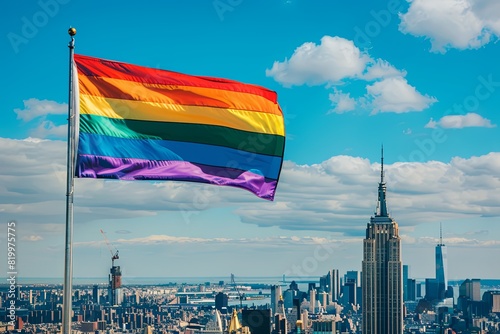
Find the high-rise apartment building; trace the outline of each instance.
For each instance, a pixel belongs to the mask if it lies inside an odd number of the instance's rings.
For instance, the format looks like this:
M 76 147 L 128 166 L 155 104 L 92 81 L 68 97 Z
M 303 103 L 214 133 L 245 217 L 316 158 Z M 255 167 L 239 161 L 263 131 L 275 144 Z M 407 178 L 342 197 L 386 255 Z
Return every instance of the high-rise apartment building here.
M 401 250 L 401 241 L 398 230 L 398 224 L 388 213 L 386 199 L 386 184 L 384 180 L 383 161 L 383 151 L 382 149 L 381 178 L 378 189 L 378 203 L 375 215 L 371 217 L 366 230 L 366 237 L 363 242 L 362 283 L 362 311 L 363 319 L 362 334 L 403 334 L 403 296 Z
M 309 308 L 309 312 L 314 313 L 315 313 L 316 307 L 316 290 L 313 288 L 309 290 L 309 300 L 310 304 Z

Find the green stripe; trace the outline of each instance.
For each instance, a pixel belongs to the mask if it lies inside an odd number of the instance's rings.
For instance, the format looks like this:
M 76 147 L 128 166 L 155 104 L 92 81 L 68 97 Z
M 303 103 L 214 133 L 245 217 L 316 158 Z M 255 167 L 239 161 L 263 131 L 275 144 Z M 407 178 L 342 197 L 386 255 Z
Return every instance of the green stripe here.
M 232 148 L 253 153 L 283 157 L 285 137 L 277 135 L 264 134 L 238 130 L 220 126 L 212 125 L 168 122 L 159 122 L 139 120 L 113 119 L 101 116 L 85 114 L 80 114 L 80 132 L 91 134 L 96 134 L 122 138 L 169 140 L 214 145 Z

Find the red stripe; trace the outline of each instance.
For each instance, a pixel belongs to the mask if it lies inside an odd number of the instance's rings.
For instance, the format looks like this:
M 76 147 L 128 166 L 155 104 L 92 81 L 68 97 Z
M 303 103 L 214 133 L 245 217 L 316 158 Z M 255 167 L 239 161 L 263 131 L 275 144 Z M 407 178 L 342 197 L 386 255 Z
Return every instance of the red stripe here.
M 233 91 L 247 93 L 261 96 L 277 104 L 277 96 L 276 92 L 270 90 L 256 85 L 246 84 L 231 80 L 219 78 L 199 76 L 195 76 L 164 70 L 151 68 L 120 62 L 80 55 L 75 55 L 74 58 L 78 69 L 78 73 L 84 75 L 119 79 L 151 84 L 173 85 L 186 86 L 202 87 Z

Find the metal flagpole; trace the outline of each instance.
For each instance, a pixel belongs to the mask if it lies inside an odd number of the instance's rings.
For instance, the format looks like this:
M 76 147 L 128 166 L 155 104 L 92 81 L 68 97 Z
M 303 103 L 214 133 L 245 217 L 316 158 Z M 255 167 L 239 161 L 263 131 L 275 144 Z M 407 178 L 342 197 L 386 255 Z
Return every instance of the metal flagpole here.
M 71 39 L 68 45 L 69 49 L 69 87 L 68 110 L 68 130 L 67 153 L 67 180 L 66 203 L 66 223 L 65 246 L 65 262 L 64 273 L 63 296 L 62 334 L 71 334 L 72 298 L 72 250 L 73 228 L 73 203 L 75 160 L 75 149 L 74 145 L 75 139 L 75 131 L 74 127 L 75 121 L 74 103 L 73 74 L 74 37 L 76 34 L 76 28 L 70 28 L 68 31 Z

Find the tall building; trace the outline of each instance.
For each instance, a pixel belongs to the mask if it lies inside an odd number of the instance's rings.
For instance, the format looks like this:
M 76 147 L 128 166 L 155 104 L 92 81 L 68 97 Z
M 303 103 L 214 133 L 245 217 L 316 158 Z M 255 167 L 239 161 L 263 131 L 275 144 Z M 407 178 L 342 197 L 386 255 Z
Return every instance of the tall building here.
M 401 250 L 401 241 L 398 230 L 398 224 L 388 213 L 386 199 L 386 185 L 384 181 L 383 160 L 383 150 L 382 148 L 381 169 L 381 178 L 378 189 L 378 203 L 375 215 L 371 217 L 366 230 L 366 237 L 363 242 L 362 283 L 362 311 L 363 319 L 362 334 L 403 334 L 403 296 Z
M 287 334 L 288 332 L 288 327 L 286 315 L 283 298 L 280 298 L 277 308 L 277 312 L 274 317 L 274 333 L 277 334 Z
M 488 313 L 496 313 L 500 314 L 500 291 L 496 290 L 491 291 L 490 289 L 490 291 L 486 291 L 483 295 L 482 299 L 485 303 L 488 311 Z
M 315 313 L 316 305 L 316 290 L 313 288 L 309 290 L 309 301 L 310 303 L 309 308 L 309 312 L 314 313 Z
M 472 301 L 480 301 L 481 299 L 480 291 L 481 287 L 481 283 L 480 279 L 467 279 L 460 285 L 459 292 L 459 297 L 465 297 L 471 300 Z
M 276 314 L 277 310 L 277 305 L 282 295 L 282 293 L 281 286 L 277 285 L 273 285 L 272 287 L 271 285 L 271 311 L 273 316 Z
M 355 286 L 360 286 L 361 282 L 360 277 L 360 272 L 356 271 L 347 271 L 345 275 L 344 276 L 344 284 L 350 281 L 355 283 Z
M 94 304 L 99 304 L 100 300 L 99 291 L 99 286 L 97 285 L 93 285 L 92 299 Z
M 323 291 L 328 292 L 329 289 L 330 273 L 329 271 L 326 275 L 320 277 L 319 280 L 319 289 Z
M 425 298 L 426 300 L 435 304 L 439 301 L 437 280 L 434 278 L 426 278 L 425 281 Z
M 329 292 L 330 296 L 330 301 L 337 301 L 339 297 L 340 293 L 340 281 L 339 270 L 337 269 L 332 269 L 330 272 L 330 279 L 331 277 L 330 287 L 331 287 Z
M 215 308 L 219 311 L 220 311 L 224 308 L 227 308 L 228 306 L 228 299 L 229 301 L 228 295 L 222 292 L 219 292 L 215 297 Z
M 121 281 L 122 275 L 121 271 L 120 266 L 115 266 L 113 262 L 111 269 L 109 277 L 108 296 L 109 301 L 110 305 L 119 305 L 122 303 L 123 299 L 122 291 L 121 287 L 122 283 Z
M 438 245 L 436 245 L 435 254 L 436 276 L 436 280 L 437 296 L 439 300 L 443 300 L 445 298 L 446 292 L 448 286 L 447 277 L 447 251 L 446 247 L 443 243 L 442 236 L 442 228 L 440 224 L 440 240 Z
M 348 304 L 356 305 L 357 303 L 357 289 L 356 282 L 352 279 L 347 279 L 342 288 L 342 295 L 341 302 L 342 300 L 342 305 L 350 305 Z
M 416 280 L 414 279 L 409 278 L 407 281 L 407 295 L 405 295 L 405 301 L 415 301 L 416 299 Z
M 252 334 L 271 334 L 271 309 L 257 310 L 253 310 L 243 309 L 242 312 L 242 326 L 248 326 Z
M 409 300 L 408 297 L 408 286 L 409 270 L 409 266 L 407 265 L 403 265 L 403 301 L 405 301 Z

